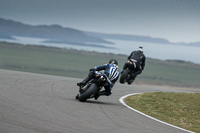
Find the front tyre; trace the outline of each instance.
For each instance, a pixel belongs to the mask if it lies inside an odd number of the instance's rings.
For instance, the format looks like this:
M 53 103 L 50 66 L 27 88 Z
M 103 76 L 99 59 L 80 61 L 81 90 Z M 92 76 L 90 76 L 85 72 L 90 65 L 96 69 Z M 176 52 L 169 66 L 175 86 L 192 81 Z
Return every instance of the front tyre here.
M 79 96 L 79 98 L 78 98 L 80 102 L 84 102 L 91 97 L 91 95 L 95 93 L 98 89 L 97 85 L 94 83 L 86 90 L 86 91 Z
M 127 80 L 128 76 L 128 74 L 130 70 L 126 69 L 125 69 L 121 75 L 120 78 L 120 83 L 124 84 Z

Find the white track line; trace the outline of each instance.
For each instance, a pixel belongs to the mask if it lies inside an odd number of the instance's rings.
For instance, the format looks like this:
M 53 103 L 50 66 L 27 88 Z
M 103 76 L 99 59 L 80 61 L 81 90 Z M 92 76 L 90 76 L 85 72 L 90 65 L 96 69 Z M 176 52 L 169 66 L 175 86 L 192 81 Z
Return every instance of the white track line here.
M 142 94 L 140 93 L 132 93 L 134 94 L 129 94 L 124 96 L 119 99 L 119 100 L 123 105 L 132 110 L 138 113 L 140 113 L 140 114 L 145 116 L 156 121 L 164 124 L 178 129 L 185 131 L 189 133 L 196 133 L 191 131 L 175 126 L 170 124 L 162 121 L 150 116 L 143 113 L 131 107 L 124 102 L 124 99 L 128 97 L 129 96 L 135 95 L 138 94 Z

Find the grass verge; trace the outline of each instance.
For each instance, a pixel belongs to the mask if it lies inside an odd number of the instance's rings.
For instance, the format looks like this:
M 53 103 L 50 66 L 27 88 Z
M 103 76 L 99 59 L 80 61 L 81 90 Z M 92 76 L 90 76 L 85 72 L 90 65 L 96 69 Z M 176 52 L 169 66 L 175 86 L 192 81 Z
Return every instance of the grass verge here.
M 197 133 L 200 133 L 200 94 L 198 93 L 172 93 L 158 92 L 155 92 L 151 93 L 147 93 L 139 94 L 127 97 L 125 101 L 130 106 L 148 115 L 163 121 L 191 131 L 193 131 Z

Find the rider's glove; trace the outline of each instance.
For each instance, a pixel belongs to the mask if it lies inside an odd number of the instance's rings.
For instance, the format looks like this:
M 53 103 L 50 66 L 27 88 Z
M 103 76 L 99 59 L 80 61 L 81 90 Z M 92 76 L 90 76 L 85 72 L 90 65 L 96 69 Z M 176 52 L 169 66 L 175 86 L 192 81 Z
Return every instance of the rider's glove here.
M 88 71 L 95 71 L 95 68 L 92 68 Z
M 94 68 L 92 68 L 88 71 L 94 71 Z
M 97 67 L 93 67 L 95 68 L 91 68 L 90 71 L 96 71 Z

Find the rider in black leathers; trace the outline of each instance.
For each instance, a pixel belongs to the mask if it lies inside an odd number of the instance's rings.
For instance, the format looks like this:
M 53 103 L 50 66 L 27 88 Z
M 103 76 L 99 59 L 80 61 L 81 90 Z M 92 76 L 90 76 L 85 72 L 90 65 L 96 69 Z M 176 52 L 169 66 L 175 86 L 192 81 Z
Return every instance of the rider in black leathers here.
M 132 83 L 135 79 L 137 75 L 142 73 L 142 70 L 144 70 L 146 58 L 144 54 L 143 53 L 143 47 L 140 46 L 138 50 L 134 51 L 129 55 L 127 59 L 133 59 L 137 61 L 136 63 L 135 61 L 136 65 L 136 69 L 135 67 L 134 71 L 130 76 L 128 80 L 128 84 L 132 84 Z M 127 64 L 125 63 L 123 67 L 123 71 L 124 70 L 127 68 Z
M 112 94 L 111 90 L 115 83 L 118 79 L 120 73 L 118 68 L 118 64 L 117 60 L 113 59 L 111 59 L 108 64 L 106 64 L 92 68 L 91 70 L 90 68 L 90 72 L 86 78 L 82 81 L 78 83 L 77 82 L 77 86 L 87 85 L 86 84 L 86 83 L 96 76 L 99 72 L 99 71 L 104 70 L 104 74 L 108 77 L 108 84 L 104 86 L 105 90 L 100 92 L 95 96 L 95 100 L 97 100 L 97 99 L 100 95 L 104 95 L 108 96 Z

